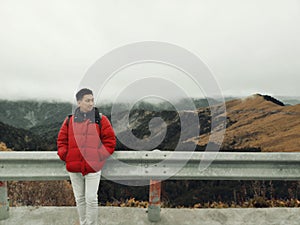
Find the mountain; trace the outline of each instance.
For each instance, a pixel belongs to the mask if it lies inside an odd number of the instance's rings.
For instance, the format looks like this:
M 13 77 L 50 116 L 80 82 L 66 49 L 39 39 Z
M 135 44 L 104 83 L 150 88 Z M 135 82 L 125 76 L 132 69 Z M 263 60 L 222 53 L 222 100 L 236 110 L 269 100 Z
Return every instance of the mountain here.
M 38 136 L 40 140 L 41 141 L 42 141 L 45 148 L 44 150 L 56 150 L 56 141 L 59 130 L 62 124 L 61 120 L 60 122 L 56 122 L 46 125 L 41 125 L 35 126 L 29 129 L 29 131 Z
M 114 128 L 117 135 L 122 140 L 126 140 L 126 146 L 118 139 L 117 145 L 117 149 L 125 149 L 132 148 L 137 150 L 142 149 L 149 150 L 153 149 L 170 150 L 174 150 L 179 143 L 181 134 L 186 137 L 191 137 L 191 130 L 189 126 L 182 128 L 180 121 L 180 117 L 188 121 L 194 121 L 191 119 L 198 116 L 201 124 L 200 128 L 200 132 L 204 133 L 210 131 L 210 116 L 207 110 L 200 113 L 193 111 L 182 111 L 178 112 L 174 111 L 161 111 L 133 110 L 129 116 L 129 130 L 130 132 L 126 131 L 124 124 L 126 123 L 124 114 L 120 113 L 116 119 L 121 125 L 117 124 Z M 191 148 L 190 142 L 184 143 L 188 138 L 181 137 L 182 139 L 179 146 L 181 146 L 176 150 L 190 150 Z M 152 134 L 150 131 L 149 127 L 153 118 L 159 118 L 163 120 L 166 125 L 166 127 L 162 124 L 157 124 L 152 126 Z M 135 143 L 134 138 L 143 139 L 143 143 Z M 156 142 L 161 143 L 156 146 L 152 144 Z M 161 136 L 166 137 L 161 141 L 159 141 Z M 164 128 L 166 128 L 166 133 L 164 132 Z
M 72 113 L 72 104 L 67 102 L 51 102 L 41 101 L 43 102 L 24 100 L 20 101 L 16 101 L 0 100 L 0 121 L 6 124 L 13 126 L 17 128 L 29 129 L 33 128 L 33 132 L 37 131 L 36 127 L 51 126 L 56 123 L 61 123 L 67 115 Z M 140 101 L 134 105 L 132 110 L 143 110 L 160 112 L 163 111 L 172 111 L 177 110 L 170 103 L 166 101 L 162 101 L 155 103 L 144 101 Z M 104 103 L 97 106 L 103 114 L 108 115 L 110 114 L 112 107 L 112 103 Z M 185 99 L 181 99 L 176 102 L 177 107 L 181 109 L 185 109 L 189 110 L 190 106 L 189 102 Z M 194 98 L 196 99 L 192 99 L 196 108 L 208 106 L 208 101 L 205 99 L 198 99 Z M 115 106 L 117 104 L 119 109 L 124 109 L 124 111 L 129 107 L 130 103 L 114 103 Z
M 72 112 L 72 103 L 54 102 L 49 102 L 27 101 L 14 101 L 0 100 L 0 121 L 9 125 L 19 128 L 28 129 L 39 126 L 47 126 L 56 123 L 61 123 L 67 115 Z
M 300 96 L 272 96 L 274 97 L 281 100 L 285 105 L 295 105 L 300 104 Z
M 7 142 L 9 146 L 17 150 L 24 150 L 29 148 L 28 145 L 29 143 L 32 150 L 40 149 L 40 146 L 44 146 L 44 150 L 56 150 L 56 138 L 62 123 L 66 116 L 72 112 L 72 104 L 60 102 L 51 102 L 19 101 L 14 101 L 0 100 L 0 120 L 3 124 L 1 129 L 9 131 L 1 134 L 0 136 L 0 140 Z M 134 105 L 132 109 L 132 112 L 139 112 L 138 114 L 132 113 L 132 117 L 131 120 L 137 120 L 140 125 L 135 128 L 133 127 L 135 133 L 139 137 L 139 133 L 144 134 L 150 131 L 147 128 L 149 118 L 160 116 L 167 120 L 170 125 L 168 135 L 168 137 L 159 147 L 163 149 L 173 149 L 176 144 L 176 137 L 178 129 L 177 122 L 175 122 L 173 116 L 176 109 L 168 102 L 162 102 L 153 103 L 145 101 L 141 101 Z M 102 105 L 98 105 L 102 113 L 106 115 L 110 118 L 112 103 L 103 103 Z M 192 99 L 197 107 L 203 107 L 208 105 L 207 99 Z M 177 106 L 180 108 L 186 108 L 190 107 L 188 103 L 185 99 L 177 100 Z M 117 103 L 119 108 L 126 110 L 130 103 Z M 27 144 L 21 144 L 23 138 L 25 135 L 32 137 Z M 129 149 L 118 140 L 117 147 L 120 149 Z M 11 134 L 17 134 L 22 133 L 21 137 L 16 141 L 13 139 Z M 6 130 L 5 127 L 6 125 L 9 125 Z M 139 115 L 140 118 L 135 117 Z M 144 114 L 149 116 L 145 117 Z
M 9 147 L 18 150 L 56 150 L 56 137 L 63 120 L 66 116 L 72 112 L 72 107 L 71 103 L 55 102 L 41 102 L 25 100 L 19 101 L 14 101 L 0 100 L 0 120 L 1 122 L 0 141 L 4 141 Z
M 236 149 L 259 148 L 263 151 L 282 152 L 289 152 L 300 151 L 300 105 L 286 106 L 278 100 L 270 96 L 257 94 L 250 97 L 226 102 L 226 108 L 228 124 L 225 135 L 224 141 L 222 145 L 222 149 Z M 208 141 L 209 133 L 200 136 L 199 145 L 205 145 Z
M 272 96 L 256 94 L 247 98 L 239 99 L 231 99 L 226 102 L 226 115 L 218 115 L 219 119 L 226 116 L 227 126 L 224 139 L 221 148 L 222 151 L 299 151 L 300 141 L 300 105 L 287 105 Z M 113 125 L 118 137 L 116 150 L 127 149 L 143 149 L 146 141 L 146 149 L 174 150 L 180 141 L 180 133 L 185 135 L 181 141 L 180 150 L 190 150 L 196 143 L 196 150 L 200 151 L 205 150 L 210 134 L 210 126 L 211 120 L 210 109 L 207 105 L 207 101 L 193 99 L 199 106 L 196 111 L 191 109 L 176 112 L 172 105 L 164 105 L 161 103 L 153 105 L 143 102 L 135 105 L 130 113 L 128 125 L 132 134 L 127 132 L 124 124 L 127 124 L 125 112 L 119 113 L 117 119 L 118 123 Z M 56 150 L 56 138 L 63 119 L 72 111 L 72 105 L 68 103 L 34 102 L 26 101 L 11 102 L 9 101 L 0 101 L 0 122 L 0 140 L 6 143 L 8 147 L 17 150 Z M 189 127 L 181 128 L 180 116 L 191 122 L 193 117 L 198 117 L 200 124 L 200 128 L 199 135 L 193 136 Z M 149 127 L 152 118 L 160 118 L 166 123 L 166 131 L 164 140 L 159 139 L 164 133 L 163 125 L 154 127 L 153 133 L 151 135 Z M 102 112 L 109 114 L 111 106 L 109 103 L 100 107 Z M 143 139 L 144 143 L 139 145 L 133 145 L 135 138 Z M 152 146 L 153 140 L 157 140 L 158 144 Z M 179 101 L 183 108 L 185 105 L 184 101 Z M 126 104 L 120 103 L 123 108 L 126 109 Z M 218 102 L 214 102 L 217 107 Z M 121 142 L 126 139 L 126 143 Z M 150 136 L 154 138 L 150 140 Z
M 0 122 L 0 142 L 1 142 L 5 143 L 8 148 L 24 151 L 29 150 L 47 150 L 48 148 L 47 144 L 40 140 L 40 137 L 29 131 L 24 129 L 14 127 Z

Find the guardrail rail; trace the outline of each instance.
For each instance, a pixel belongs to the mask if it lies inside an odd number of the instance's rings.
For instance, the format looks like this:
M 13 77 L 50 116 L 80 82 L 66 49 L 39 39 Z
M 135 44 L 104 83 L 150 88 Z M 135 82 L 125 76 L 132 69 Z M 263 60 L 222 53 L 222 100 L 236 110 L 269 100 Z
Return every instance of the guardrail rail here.
M 117 180 L 140 180 L 147 181 L 150 186 L 149 196 L 148 219 L 153 222 L 160 220 L 160 195 L 161 181 L 168 179 L 175 180 L 300 180 L 300 153 L 260 153 L 208 152 L 176 152 L 155 150 L 153 151 L 116 151 L 107 162 L 102 171 L 102 179 Z M 68 180 L 69 176 L 65 168 L 65 163 L 58 158 L 56 152 L 27 151 L 25 152 L 15 151 L 13 152 L 0 152 L 0 220 L 8 218 L 8 212 L 9 208 L 7 200 L 7 192 L 6 181 L 22 181 L 29 180 L 33 181 L 42 180 Z

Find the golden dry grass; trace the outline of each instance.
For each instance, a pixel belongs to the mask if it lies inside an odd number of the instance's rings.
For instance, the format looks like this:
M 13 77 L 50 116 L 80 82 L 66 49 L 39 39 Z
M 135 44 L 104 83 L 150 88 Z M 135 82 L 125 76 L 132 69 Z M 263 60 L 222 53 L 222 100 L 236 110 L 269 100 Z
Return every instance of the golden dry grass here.
M 234 123 L 226 129 L 223 145 L 238 149 L 245 148 L 260 148 L 264 151 L 269 152 L 291 152 L 300 151 L 300 105 L 290 106 L 281 106 L 266 100 L 261 95 L 255 95 L 245 99 L 237 100 L 233 100 L 226 103 L 227 117 Z M 203 145 L 208 142 L 209 134 L 201 135 L 198 144 Z
M 12 149 L 8 148 L 4 142 L 0 142 L 0 151 L 12 151 Z

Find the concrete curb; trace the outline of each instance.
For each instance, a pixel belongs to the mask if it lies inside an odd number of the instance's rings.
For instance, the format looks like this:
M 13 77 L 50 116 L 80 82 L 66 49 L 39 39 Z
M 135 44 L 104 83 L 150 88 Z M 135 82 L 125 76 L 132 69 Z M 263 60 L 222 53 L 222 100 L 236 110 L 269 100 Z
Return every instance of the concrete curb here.
M 176 224 L 181 225 L 262 225 L 300 225 L 300 208 L 265 208 L 261 209 L 251 208 L 210 209 L 177 209 L 163 208 L 161 211 L 161 222 L 152 223 L 148 221 L 146 209 L 138 208 L 104 207 L 99 207 L 99 225 L 148 225 L 152 224 L 163 225 L 172 225 Z M 10 218 L 4 221 L 0 221 L 0 225 L 14 225 L 18 224 L 27 225 L 79 225 L 77 212 L 75 207 L 10 207 Z

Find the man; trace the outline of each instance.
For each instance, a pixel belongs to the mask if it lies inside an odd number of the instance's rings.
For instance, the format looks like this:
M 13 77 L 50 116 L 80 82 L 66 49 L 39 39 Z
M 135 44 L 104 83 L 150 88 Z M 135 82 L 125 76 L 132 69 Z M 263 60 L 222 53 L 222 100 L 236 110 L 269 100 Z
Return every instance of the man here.
M 80 221 L 80 225 L 97 225 L 98 211 L 98 195 L 97 195 L 101 174 L 101 170 L 104 165 L 106 160 L 114 151 L 116 143 L 115 135 L 112 127 L 107 117 L 99 113 L 98 109 L 94 105 L 94 100 L 93 93 L 90 89 L 84 88 L 77 92 L 76 97 L 78 106 L 75 111 L 74 115 L 69 116 L 65 119 L 59 132 L 57 140 L 58 154 L 61 160 L 66 161 L 66 168 L 69 174 L 75 198 Z

